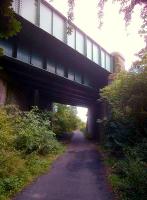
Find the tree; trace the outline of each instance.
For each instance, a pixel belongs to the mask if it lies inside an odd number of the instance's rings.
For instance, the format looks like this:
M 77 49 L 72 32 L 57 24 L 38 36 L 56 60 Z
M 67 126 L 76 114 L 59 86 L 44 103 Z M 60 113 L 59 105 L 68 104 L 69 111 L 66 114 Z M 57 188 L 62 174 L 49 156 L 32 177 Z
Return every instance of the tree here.
M 14 35 L 18 32 L 20 31 L 20 24 L 16 19 L 15 15 L 12 8 L 12 0 L 1 0 L 0 3 L 0 38 L 6 38 L 10 37 Z M 124 14 L 124 19 L 127 25 L 128 24 L 132 21 L 131 20 L 132 14 L 136 5 L 140 5 L 141 7 L 141 13 L 140 15 L 143 20 L 143 22 L 141 28 L 141 33 L 146 33 L 147 31 L 147 1 L 145 0 L 113 0 L 113 2 L 119 2 L 120 4 L 120 12 Z M 98 8 L 98 12 L 99 26 L 101 26 L 103 22 L 102 21 L 104 13 L 104 7 L 105 3 L 109 0 L 97 0 Z M 69 22 L 73 20 L 74 18 L 74 9 L 75 3 L 78 3 L 74 0 L 67 0 L 69 9 L 68 10 L 68 20 Z M 67 28 L 67 32 L 70 32 L 71 26 L 70 28 L 70 24 Z M 52 1 L 54 0 L 50 0 Z M 68 29 L 69 27 L 69 31 Z
M 21 28 L 20 22 L 17 20 L 14 12 L 12 8 L 12 0 L 0 0 L 0 39 L 8 39 L 8 38 L 13 36 L 19 32 Z M 2 51 L 3 52 L 1 48 L 0 49 L 0 55 L 2 55 Z
M 111 110 L 111 114 L 107 120 L 102 120 L 104 127 L 104 133 L 106 141 L 107 146 L 111 149 L 111 151 L 115 153 L 119 156 L 123 153 L 123 149 L 127 147 L 131 147 L 137 145 L 135 144 L 142 143 L 147 137 L 147 78 L 146 80 L 147 74 L 147 67 L 142 67 L 140 71 L 122 72 L 120 73 L 111 84 L 102 89 L 101 92 L 102 99 L 108 103 Z
M 143 68 L 146 67 L 147 67 L 147 35 L 145 38 L 145 44 L 146 44 L 145 48 L 141 49 L 136 55 L 140 58 L 134 62 L 133 63 L 132 67 L 131 67 L 130 71 L 135 72 L 139 72 L 145 69 Z
M 145 0 L 112 0 L 115 2 L 119 2 L 120 4 L 120 13 L 123 13 L 124 15 L 124 19 L 127 25 L 128 24 L 131 22 L 132 15 L 136 6 L 139 5 L 141 6 L 141 13 L 140 15 L 143 20 L 142 27 L 141 25 L 141 29 L 143 32 L 147 31 L 147 1 Z M 98 2 L 99 8 L 103 10 L 104 6 L 104 2 L 108 0 L 98 0 Z
M 4 38 L 6 39 L 14 35 L 18 32 L 20 31 L 20 26 L 21 28 L 20 23 L 16 18 L 15 14 L 12 8 L 12 0 L 1 0 L 0 3 L 0 38 Z
M 120 13 L 123 13 L 124 15 L 124 19 L 127 25 L 131 22 L 132 16 L 133 13 L 136 6 L 139 5 L 141 6 L 141 11 L 140 16 L 143 20 L 140 31 L 140 33 L 147 33 L 147 1 L 145 0 L 113 0 L 113 2 L 119 2 L 120 4 Z M 104 7 L 105 3 L 109 0 L 97 0 L 98 10 L 99 27 L 101 27 L 103 23 L 102 18 L 103 20 L 104 11 Z M 69 8 L 68 16 L 69 20 L 72 20 L 74 17 L 73 12 L 74 14 L 74 6 L 76 1 L 74 0 L 68 0 Z
M 58 136 L 62 136 L 64 132 L 65 133 L 68 133 L 72 131 L 78 129 L 76 128 L 81 128 L 82 123 L 80 119 L 77 116 L 77 112 L 76 107 L 72 106 L 70 106 L 59 104 L 55 104 L 55 112 L 53 113 L 52 120 L 52 124 L 53 132 L 55 132 Z

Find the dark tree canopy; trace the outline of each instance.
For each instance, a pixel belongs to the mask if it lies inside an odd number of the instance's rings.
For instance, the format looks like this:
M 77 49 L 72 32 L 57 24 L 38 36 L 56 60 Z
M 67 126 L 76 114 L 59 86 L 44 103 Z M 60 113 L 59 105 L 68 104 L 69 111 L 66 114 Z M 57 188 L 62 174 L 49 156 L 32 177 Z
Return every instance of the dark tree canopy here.
M 15 14 L 12 8 L 12 0 L 0 0 L 0 38 L 6 38 L 6 39 L 14 35 L 18 32 L 20 31 L 20 24 L 15 17 Z

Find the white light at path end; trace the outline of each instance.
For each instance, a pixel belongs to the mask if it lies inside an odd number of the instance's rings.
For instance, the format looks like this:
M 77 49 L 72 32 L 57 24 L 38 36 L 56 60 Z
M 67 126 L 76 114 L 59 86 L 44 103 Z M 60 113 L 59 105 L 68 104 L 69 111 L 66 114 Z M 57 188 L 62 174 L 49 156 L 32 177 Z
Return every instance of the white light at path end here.
M 87 122 L 87 115 L 88 109 L 83 107 L 77 107 L 77 115 L 83 122 Z

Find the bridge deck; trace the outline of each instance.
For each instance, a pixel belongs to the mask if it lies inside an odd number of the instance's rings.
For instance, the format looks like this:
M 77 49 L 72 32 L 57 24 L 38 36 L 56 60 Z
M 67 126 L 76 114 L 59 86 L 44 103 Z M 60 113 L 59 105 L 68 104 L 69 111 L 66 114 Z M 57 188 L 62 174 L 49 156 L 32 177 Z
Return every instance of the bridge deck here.
M 14 0 L 13 7 L 13 8 L 17 14 L 23 17 L 29 21 L 45 31 L 57 39 L 61 41 L 87 58 L 95 63 L 99 66 L 111 72 L 113 71 L 113 59 L 111 55 L 103 48 L 87 35 L 71 22 L 70 25 L 72 28 L 72 33 L 71 35 L 67 34 L 67 30 L 66 28 L 68 24 L 68 20 L 59 12 L 48 3 L 44 0 Z

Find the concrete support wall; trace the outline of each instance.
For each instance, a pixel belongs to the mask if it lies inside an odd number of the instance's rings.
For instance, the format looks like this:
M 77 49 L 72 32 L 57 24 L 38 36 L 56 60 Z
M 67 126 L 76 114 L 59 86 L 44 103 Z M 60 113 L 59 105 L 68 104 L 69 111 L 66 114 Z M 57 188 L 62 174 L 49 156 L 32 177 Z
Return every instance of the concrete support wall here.
M 46 110 L 50 110 L 50 112 L 53 108 L 52 103 L 48 97 L 44 95 L 37 89 L 33 89 L 27 88 L 27 89 L 24 87 L 15 83 L 16 84 L 13 84 L 6 79 L 0 76 L 0 105 L 11 104 L 16 105 L 22 110 L 27 110 L 31 109 L 32 106 L 37 106 L 41 109 Z
M 0 105 L 4 105 L 6 103 L 7 93 L 7 85 L 6 81 L 1 78 L 0 79 Z
M 11 85 L 11 87 L 8 83 L 8 90 L 7 95 L 6 104 L 11 104 L 16 105 L 22 110 L 28 110 L 30 106 L 31 102 L 31 98 L 30 93 L 23 88 L 20 87 L 16 85 Z
M 43 110 L 47 110 L 52 111 L 53 109 L 53 104 L 49 97 L 50 96 L 47 96 L 41 93 L 39 90 L 35 89 L 34 92 L 34 105 L 38 106 L 39 108 Z
M 103 122 L 101 121 L 107 117 L 107 105 L 103 102 L 98 102 L 94 105 L 91 105 L 88 109 L 88 113 L 87 126 L 87 130 L 89 134 L 91 134 L 94 139 L 98 139 L 96 140 L 100 142 L 103 140 L 103 126 L 101 122 Z

